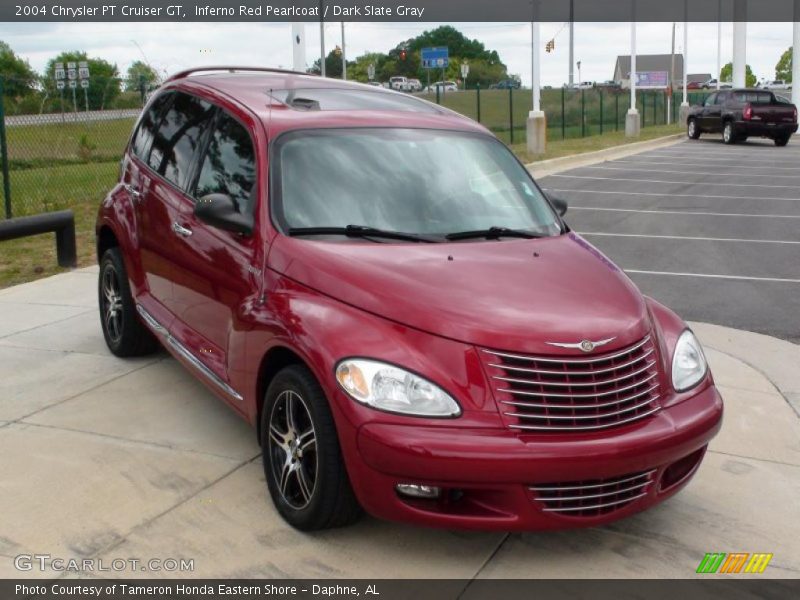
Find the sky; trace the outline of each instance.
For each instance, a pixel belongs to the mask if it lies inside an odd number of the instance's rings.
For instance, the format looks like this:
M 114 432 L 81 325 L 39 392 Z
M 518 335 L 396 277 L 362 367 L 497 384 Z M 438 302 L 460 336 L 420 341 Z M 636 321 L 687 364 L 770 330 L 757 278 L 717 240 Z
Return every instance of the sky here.
M 214 64 L 254 65 L 292 68 L 291 23 L 0 23 L 0 39 L 6 42 L 40 73 L 50 58 L 65 50 L 79 50 L 117 64 L 123 75 L 132 61 L 143 59 L 163 74 L 194 66 Z M 575 61 L 581 61 L 580 81 L 604 81 L 612 78 L 616 55 L 630 53 L 630 23 L 575 23 Z M 531 32 L 529 23 L 453 23 L 466 37 L 479 39 L 487 48 L 496 50 L 511 72 L 519 75 L 526 86 L 531 82 Z M 436 23 L 346 23 L 347 56 L 349 60 L 369 51 L 385 52 L 407 39 L 440 25 Z M 774 68 L 781 55 L 792 43 L 792 23 L 749 23 L 747 31 L 747 60 L 760 80 L 774 78 Z M 555 37 L 555 53 L 542 53 L 542 85 L 559 86 L 567 81 L 569 29 L 565 23 L 541 23 L 542 45 Z M 717 23 L 688 23 L 688 73 L 715 73 L 717 60 Z M 670 53 L 672 23 L 638 23 L 637 28 L 637 53 L 642 54 Z M 319 56 L 319 24 L 306 24 L 307 57 L 309 65 Z M 722 23 L 722 65 L 732 60 L 732 24 Z M 326 23 L 326 51 L 341 43 L 341 23 Z M 676 25 L 676 52 L 683 52 L 683 22 Z

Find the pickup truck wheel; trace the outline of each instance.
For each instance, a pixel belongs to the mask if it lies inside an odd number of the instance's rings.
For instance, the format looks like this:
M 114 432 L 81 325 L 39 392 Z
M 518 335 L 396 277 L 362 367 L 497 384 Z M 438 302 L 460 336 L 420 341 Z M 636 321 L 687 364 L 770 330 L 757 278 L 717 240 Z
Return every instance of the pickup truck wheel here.
M 696 119 L 693 118 L 688 120 L 687 127 L 687 132 L 688 138 L 695 140 L 700 138 L 701 132 L 698 126 L 697 127 Z
M 98 300 L 102 331 L 109 350 L 118 357 L 127 357 L 140 356 L 152 353 L 159 347 L 159 342 L 139 319 L 132 296 L 122 256 L 118 248 L 111 248 L 104 253 L 100 263 L 98 283 Z
M 298 530 L 311 531 L 350 525 L 360 518 L 362 511 L 352 490 L 342 456 L 332 415 L 324 392 L 311 372 L 305 366 L 293 365 L 282 370 L 273 379 L 266 393 L 262 414 L 261 437 L 263 465 L 270 495 L 276 508 L 285 521 Z
M 723 140 L 725 144 L 735 144 L 737 140 L 734 130 L 732 122 L 729 121 L 725 123 L 723 130 Z
M 774 142 L 776 146 L 782 147 L 787 145 L 789 141 L 790 138 L 787 136 L 786 136 L 774 139 Z

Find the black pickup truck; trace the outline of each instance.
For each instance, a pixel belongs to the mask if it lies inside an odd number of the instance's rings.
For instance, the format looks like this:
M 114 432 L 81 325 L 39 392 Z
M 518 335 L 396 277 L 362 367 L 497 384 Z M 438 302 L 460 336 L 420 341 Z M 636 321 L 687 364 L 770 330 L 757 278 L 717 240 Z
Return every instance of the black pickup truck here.
M 698 139 L 702 133 L 722 133 L 724 143 L 731 144 L 746 140 L 749 136 L 770 138 L 779 146 L 785 146 L 794 132 L 798 130 L 797 111 L 795 105 L 778 97 L 770 91 L 761 89 L 733 89 L 715 92 L 708 96 L 702 106 L 693 107 L 687 118 L 687 132 L 690 139 Z

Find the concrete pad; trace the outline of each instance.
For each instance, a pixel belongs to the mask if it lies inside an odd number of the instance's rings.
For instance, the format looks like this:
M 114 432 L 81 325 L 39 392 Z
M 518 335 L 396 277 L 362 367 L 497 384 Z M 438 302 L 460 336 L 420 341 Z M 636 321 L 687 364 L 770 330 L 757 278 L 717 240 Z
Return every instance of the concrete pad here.
M 260 461 L 255 461 L 238 470 L 169 513 L 134 531 L 123 544 L 101 555 L 109 558 L 122 556 L 195 558 L 194 577 L 221 578 L 348 578 L 467 578 L 471 577 L 490 556 L 504 536 L 497 533 L 469 533 L 424 529 L 366 518 L 353 527 L 312 534 L 301 533 L 286 525 L 271 506 Z M 111 575 L 115 577 L 140 577 L 151 574 L 122 572 Z
M 800 466 L 800 421 L 780 394 L 775 393 L 769 394 L 719 386 L 725 405 L 724 424 L 720 432 L 710 445 L 713 450 L 728 454 L 774 461 Z
M 716 383 L 725 387 L 771 394 L 779 394 L 778 390 L 763 375 L 753 368 L 727 354 L 718 351 L 704 344 L 703 349 Z
M 25 421 L 59 428 L 91 432 L 125 439 L 152 443 L 167 447 L 246 460 L 258 455 L 260 451 L 254 430 L 246 422 L 206 389 L 175 360 L 166 359 L 99 386 L 67 402 L 37 414 Z
M 48 324 L 54 323 L 87 312 L 87 308 L 75 306 L 48 306 L 44 311 L 42 306 L 2 301 L 0 305 L 0 338 Z
M 0 456 L 14 458 L 0 461 L 0 512 L 2 516 L 2 533 L 6 554 L 42 552 L 65 557 L 89 557 L 122 540 L 132 528 L 154 518 L 195 494 L 233 469 L 238 463 L 228 459 L 174 451 L 143 444 L 126 442 L 100 436 L 27 425 L 12 424 L 0 430 Z
M 0 345 L 93 354 L 105 357 L 112 356 L 106 345 L 102 332 L 99 313 L 96 307 L 88 311 L 52 324 L 48 324 L 0 339 Z M 38 306 L 37 309 L 46 312 L 50 311 L 51 307 Z
M 0 379 L 3 389 L 0 405 L 0 419 L 12 421 L 58 403 L 110 380 L 140 368 L 154 359 L 141 359 L 124 361 L 111 356 L 99 357 L 82 354 L 8 347 L 0 345 Z
M 800 471 L 797 467 L 727 456 L 710 452 L 690 485 L 668 501 L 648 511 L 603 528 L 557 532 L 512 534 L 479 577 L 500 578 L 683 578 L 696 577 L 696 569 L 706 552 L 771 552 L 775 555 L 764 575 L 770 577 L 797 577 L 800 572 L 800 521 L 796 515 L 797 498 L 800 493 Z
M 96 281 L 91 278 L 92 272 L 74 271 L 56 275 L 37 281 L 22 284 L 0 290 L 0 303 L 7 302 L 13 302 L 27 304 L 39 304 L 83 307 L 88 308 L 96 307 L 98 302 Z

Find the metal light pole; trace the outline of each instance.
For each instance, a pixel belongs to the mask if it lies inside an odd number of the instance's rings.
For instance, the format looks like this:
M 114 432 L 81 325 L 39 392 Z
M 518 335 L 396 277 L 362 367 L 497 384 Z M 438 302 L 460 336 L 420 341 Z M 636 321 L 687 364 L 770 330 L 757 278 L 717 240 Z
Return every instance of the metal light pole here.
M 569 30 L 569 79 L 568 83 L 570 88 L 573 86 L 574 82 L 574 9 L 574 0 L 570 0 Z
M 682 107 L 688 107 L 687 86 L 688 88 L 688 21 L 684 21 L 684 46 L 683 69 L 683 96 Z
M 721 51 L 722 29 L 722 23 L 721 18 L 722 0 L 718 0 L 718 16 L 717 39 L 717 58 L 716 73 L 715 77 L 716 81 L 716 89 L 720 90 L 721 68 Z
M 347 63 L 346 59 L 345 36 L 345 24 L 343 20 L 341 23 L 341 36 L 342 62 L 342 66 L 343 80 L 347 80 Z
M 324 77 L 326 76 L 325 51 L 325 43 L 324 20 L 323 16 L 324 14 L 324 1 L 320 0 L 319 3 L 320 27 L 320 62 L 321 76 Z
M 800 104 L 800 57 L 798 54 L 800 51 L 800 0 L 795 0 L 794 5 L 794 11 L 792 59 L 792 102 L 796 105 Z

